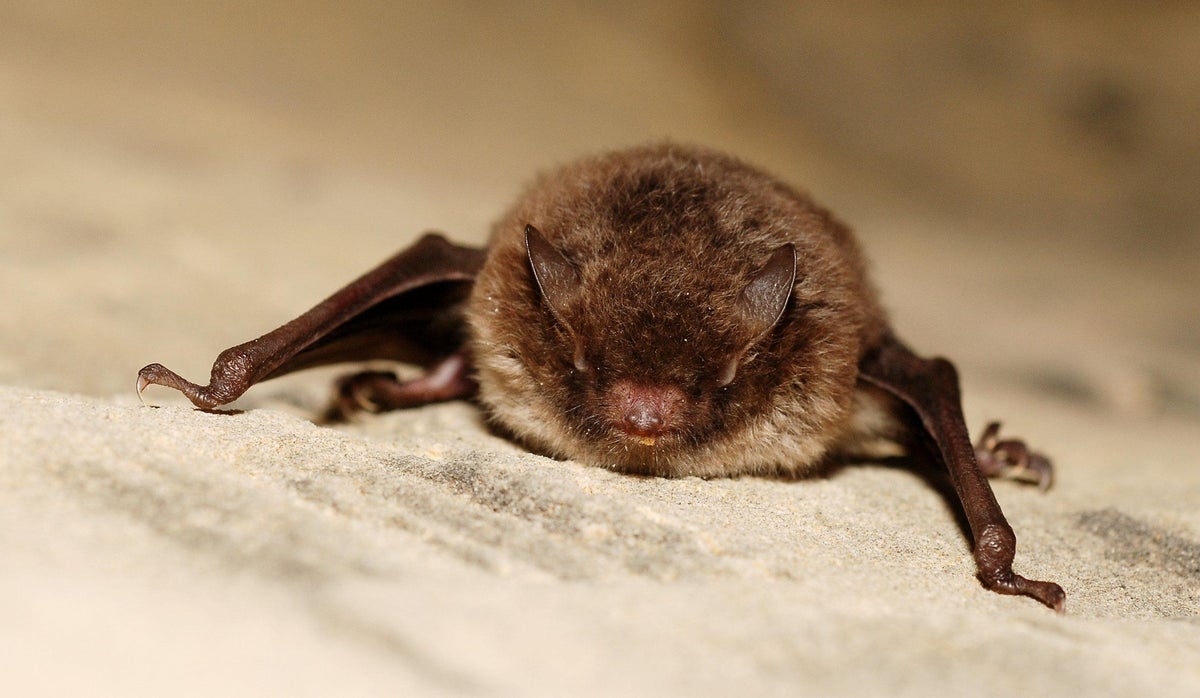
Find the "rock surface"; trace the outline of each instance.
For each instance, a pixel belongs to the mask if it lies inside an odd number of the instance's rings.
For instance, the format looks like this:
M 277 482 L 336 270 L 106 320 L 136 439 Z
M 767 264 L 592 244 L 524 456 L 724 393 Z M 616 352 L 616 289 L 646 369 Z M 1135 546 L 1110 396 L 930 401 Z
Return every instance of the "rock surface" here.
M 1122 226 L 1059 229 L 1071 210 L 1010 230 L 1006 219 L 934 206 L 948 194 L 913 200 L 913 188 L 939 186 L 955 169 L 897 187 L 813 126 L 835 122 L 823 111 L 772 101 L 763 55 L 736 52 L 756 35 L 747 16 L 717 42 L 718 3 L 692 14 L 672 5 L 624 14 L 569 4 L 553 17 L 519 6 L 483 10 L 447 4 L 380 11 L 357 4 L 342 12 L 246 9 L 208 15 L 133 3 L 0 7 L 0 298 L 0 668 L 13 695 L 1009 695 L 1186 696 L 1200 692 L 1200 286 L 1194 273 L 1195 217 L 1162 215 L 1163 236 Z M 1055 458 L 1059 480 L 1048 494 L 1007 482 L 994 487 L 1019 539 L 1017 570 L 1067 588 L 1067 614 L 984 591 L 940 479 L 898 467 L 864 463 L 810 481 L 642 479 L 531 455 L 488 432 L 475 406 L 450 404 L 365 419 L 336 429 L 312 425 L 335 371 L 322 370 L 262 384 L 226 413 L 200 413 L 157 388 L 139 405 L 132 388 L 136 368 L 155 360 L 198 379 L 219 350 L 275 327 L 430 227 L 476 243 L 521 184 L 540 168 L 584 151 L 670 135 L 735 151 L 813 190 L 859 229 L 898 329 L 919 349 L 955 357 L 962 369 L 970 427 L 994 418 Z M 1020 195 L 1020 174 L 985 176 L 972 201 L 1002 180 L 1005 207 Z M 681 34 L 649 42 L 645 27 L 678 15 Z M 811 27 L 838 26 L 869 48 L 871 34 L 821 14 Z M 1096 168 L 1100 162 L 1047 151 L 1058 167 Z M 1154 63 L 1115 60 L 1133 81 Z M 989 126 L 1021 152 L 1020 134 Z M 776 54 L 775 70 L 805 56 Z M 1147 205 L 1143 188 L 1123 212 Z M 862 83 L 851 94 L 881 94 Z

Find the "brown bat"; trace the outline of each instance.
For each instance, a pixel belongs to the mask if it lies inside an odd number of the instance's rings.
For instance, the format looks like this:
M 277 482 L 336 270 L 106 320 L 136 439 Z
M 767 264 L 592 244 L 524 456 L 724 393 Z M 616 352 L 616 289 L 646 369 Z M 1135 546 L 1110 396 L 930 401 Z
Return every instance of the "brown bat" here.
M 537 452 L 628 472 L 663 476 L 804 475 L 840 458 L 873 453 L 878 443 L 896 443 L 945 465 L 969 523 L 980 580 L 992 591 L 1030 596 L 1061 612 L 1066 595 L 1056 583 L 1029 580 L 1012 571 L 1016 540 L 986 478 L 1003 476 L 1050 485 L 1051 464 L 1018 441 L 998 439 L 998 425 L 990 425 L 977 447 L 971 444 L 962 414 L 957 373 L 950 361 L 917 357 L 894 334 L 866 275 L 864 261 L 848 228 L 790 186 L 728 156 L 700 148 L 660 144 L 609 153 L 570 164 L 537 179 L 493 230 L 487 249 L 459 246 L 431 233 L 283 327 L 218 355 L 207 387 L 191 383 L 157 363 L 140 369 L 137 390 L 154 383 L 177 389 L 204 410 L 231 402 L 257 382 L 305 368 L 337 362 L 388 359 L 424 365 L 426 374 L 409 382 L 375 370 L 339 380 L 333 415 L 385 410 L 475 396 L 499 428 Z

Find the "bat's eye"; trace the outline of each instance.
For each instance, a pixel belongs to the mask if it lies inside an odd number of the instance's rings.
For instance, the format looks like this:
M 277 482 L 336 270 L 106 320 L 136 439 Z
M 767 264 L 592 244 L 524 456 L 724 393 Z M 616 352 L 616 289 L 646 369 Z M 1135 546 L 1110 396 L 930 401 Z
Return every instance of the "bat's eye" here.
M 732 383 L 736 375 L 742 355 L 738 354 L 727 360 L 721 368 L 717 375 L 717 387 L 725 387 Z
M 584 373 L 590 372 L 592 368 L 586 356 L 584 344 L 581 338 L 576 337 L 573 358 L 573 365 L 579 372 Z

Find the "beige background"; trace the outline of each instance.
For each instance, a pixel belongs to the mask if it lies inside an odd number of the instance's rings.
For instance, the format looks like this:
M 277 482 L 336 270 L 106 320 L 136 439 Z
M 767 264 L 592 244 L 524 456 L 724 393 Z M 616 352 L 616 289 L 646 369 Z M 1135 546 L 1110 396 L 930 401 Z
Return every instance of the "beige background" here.
M 0 669 L 25 694 L 393 694 L 397 692 L 547 695 L 914 694 L 1070 693 L 1188 695 L 1200 690 L 1200 280 L 1200 70 L 1200 8 L 1191 3 L 1031 3 L 1007 10 L 921 4 L 760 3 L 389 4 L 0 3 L 0 478 Z M 536 170 L 589 151 L 665 137 L 723 147 L 806 187 L 859 230 L 898 329 L 915 346 L 959 361 L 972 428 L 994 416 L 1056 457 L 1060 482 L 1047 496 L 1003 482 L 995 489 L 1020 537 L 1019 570 L 1063 583 L 1069 594 L 1067 617 L 978 587 L 966 543 L 938 492 L 908 471 L 863 465 L 814 482 L 635 479 L 528 455 L 487 434 L 471 405 L 445 405 L 323 430 L 305 422 L 326 396 L 329 373 L 294 376 L 255 388 L 235 415 L 199 414 L 162 389 L 147 392 L 160 409 L 141 408 L 131 392 L 136 368 L 155 360 L 199 379 L 219 350 L 276 326 L 429 228 L 474 242 Z

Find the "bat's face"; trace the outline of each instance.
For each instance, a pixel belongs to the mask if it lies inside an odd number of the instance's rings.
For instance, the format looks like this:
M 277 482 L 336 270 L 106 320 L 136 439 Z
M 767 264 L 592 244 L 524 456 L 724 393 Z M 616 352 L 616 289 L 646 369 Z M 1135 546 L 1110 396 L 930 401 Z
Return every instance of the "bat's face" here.
M 488 261 L 478 277 L 469 312 L 481 397 L 498 423 L 537 450 L 623 471 L 662 475 L 719 475 L 741 472 L 802 469 L 814 463 L 838 434 L 837 424 L 846 417 L 854 384 L 858 316 L 847 316 L 825 298 L 794 294 L 813 280 L 796 277 L 805 267 L 784 225 L 772 222 L 767 205 L 744 201 L 736 211 L 727 200 L 741 194 L 684 171 L 664 171 L 660 161 L 634 171 L 589 169 L 583 174 L 603 181 L 573 182 L 569 171 L 533 190 L 495 232 Z
M 558 420 L 578 443 L 568 454 L 633 472 L 657 473 L 732 428 L 737 421 L 738 389 L 732 386 L 748 332 L 728 319 L 728 301 L 684 289 L 660 271 L 653 279 L 646 271 L 621 281 L 611 274 L 599 274 L 583 266 L 571 289 L 539 287 L 541 339 L 524 347 L 525 369 L 541 386 L 557 383 L 560 389 L 550 393 Z

